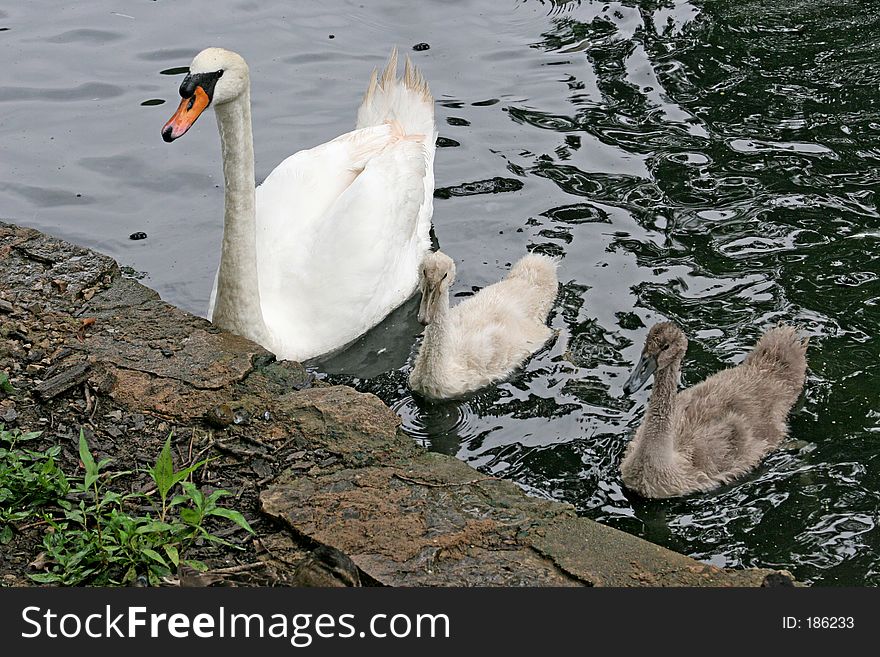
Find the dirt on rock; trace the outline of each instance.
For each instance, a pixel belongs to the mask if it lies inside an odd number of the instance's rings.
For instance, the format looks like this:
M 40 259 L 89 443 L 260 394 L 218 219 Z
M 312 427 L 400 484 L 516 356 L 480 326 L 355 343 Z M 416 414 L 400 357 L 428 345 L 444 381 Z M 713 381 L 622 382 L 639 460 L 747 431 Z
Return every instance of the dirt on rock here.
M 225 573 L 222 579 L 229 584 L 294 584 L 296 566 L 308 551 L 258 509 L 261 486 L 289 467 L 310 468 L 334 458 L 330 452 L 315 444 L 283 412 L 273 418 L 274 398 L 311 385 L 311 377 L 299 363 L 276 362 L 272 355 L 245 339 L 220 331 L 207 322 L 162 302 L 155 292 L 122 275 L 113 259 L 22 228 L 0 223 L 0 371 L 6 372 L 15 393 L 0 393 L 0 423 L 7 428 L 43 432 L 30 448 L 43 449 L 60 444 L 59 467 L 69 475 L 83 475 L 77 447 L 81 429 L 96 459 L 110 458 L 113 471 L 133 471 L 114 483 L 121 492 L 149 491 L 152 482 L 146 474 L 170 434 L 176 468 L 182 468 L 210 456 L 215 457 L 195 475 L 195 482 L 208 491 L 221 488 L 233 493 L 226 503 L 242 512 L 257 534 L 253 536 L 231 523 L 217 523 L 213 532 L 239 549 L 200 545 L 189 556 Z M 45 523 L 22 523 L 0 553 L 0 577 L 6 585 L 30 585 L 31 565 L 41 550 Z M 220 408 L 228 409 L 228 418 L 208 421 Z

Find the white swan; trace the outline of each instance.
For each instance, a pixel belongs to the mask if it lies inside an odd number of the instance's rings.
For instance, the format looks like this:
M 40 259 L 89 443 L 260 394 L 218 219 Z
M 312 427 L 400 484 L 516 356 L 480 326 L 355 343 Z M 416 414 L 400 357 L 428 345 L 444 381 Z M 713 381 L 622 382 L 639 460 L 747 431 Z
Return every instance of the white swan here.
M 224 230 L 220 263 L 209 310 L 212 321 L 220 327 L 256 341 L 283 359 L 304 360 L 342 347 L 370 329 L 414 292 L 418 279 L 418 266 L 428 250 L 433 188 L 433 163 L 436 134 L 432 96 L 421 74 L 407 61 L 403 79 L 396 78 L 397 56 L 395 49 L 381 78 L 375 70 L 358 113 L 356 129 L 333 140 L 286 158 L 255 191 L 253 144 L 248 66 L 239 54 L 219 48 L 209 48 L 196 55 L 180 88 L 181 104 L 161 133 L 168 143 L 183 135 L 210 104 L 215 108 L 221 141 L 225 187 Z
M 426 255 L 419 273 L 419 285 L 422 297 L 418 318 L 425 325 L 424 338 L 409 378 L 411 388 L 425 397 L 439 399 L 459 396 L 504 378 L 544 344 L 554 334 L 545 322 L 558 291 L 557 260 L 543 255 L 529 254 L 518 261 L 503 280 L 487 287 L 450 309 L 449 302 L 449 289 L 455 278 L 455 265 L 450 257 L 441 252 Z

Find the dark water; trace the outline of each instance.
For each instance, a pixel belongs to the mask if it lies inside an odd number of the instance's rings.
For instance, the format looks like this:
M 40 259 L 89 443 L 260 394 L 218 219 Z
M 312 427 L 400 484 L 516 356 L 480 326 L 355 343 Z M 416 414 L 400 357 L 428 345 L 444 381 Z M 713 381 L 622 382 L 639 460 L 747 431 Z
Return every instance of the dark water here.
M 402 11 L 400 2 L 234 3 L 145 1 L 87 4 L 32 2 L 0 10 L 0 134 L 0 214 L 103 250 L 141 271 L 166 300 L 203 313 L 219 254 L 222 194 L 216 129 L 209 120 L 169 147 L 158 131 L 174 107 L 179 68 L 207 44 L 240 50 L 251 63 L 258 179 L 287 155 L 349 129 L 370 69 L 383 60 L 392 44 L 430 43 L 430 50 L 411 53 L 433 86 L 442 140 L 436 163 L 435 234 L 440 246 L 458 261 L 458 297 L 495 281 L 528 248 L 562 256 L 562 291 L 551 319 L 560 337 L 510 380 L 458 403 L 430 405 L 411 399 L 404 381 L 418 330 L 412 301 L 350 350 L 316 366 L 378 394 L 402 415 L 406 428 L 426 445 L 518 482 L 531 494 L 570 502 L 586 515 L 716 564 L 781 566 L 816 584 L 880 584 L 880 379 L 877 328 L 880 317 L 880 212 L 880 2 L 549 2 L 505 0 L 422 2 Z M 649 324 L 667 317 L 681 323 L 691 340 L 683 378 L 688 385 L 739 359 L 764 328 L 781 320 L 795 322 L 811 337 L 809 378 L 803 406 L 791 419 L 792 441 L 748 478 L 710 494 L 649 503 L 623 490 L 617 467 L 627 440 L 643 414 L 647 391 L 627 399 L 620 390 Z M 134 231 L 148 232 L 148 240 L 128 241 Z

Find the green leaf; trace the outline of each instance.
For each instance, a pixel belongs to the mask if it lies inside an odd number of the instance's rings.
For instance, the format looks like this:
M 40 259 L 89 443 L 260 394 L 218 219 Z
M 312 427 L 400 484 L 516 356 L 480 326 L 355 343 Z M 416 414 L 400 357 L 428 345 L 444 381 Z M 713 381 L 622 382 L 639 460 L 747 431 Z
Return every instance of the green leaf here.
M 200 527 L 197 528 L 205 540 L 212 543 L 220 544 L 227 547 L 239 550 L 245 549 L 241 546 L 239 546 L 234 544 L 210 533 Z
M 173 464 L 170 446 L 171 435 L 169 435 L 166 440 L 154 466 L 148 470 L 151 477 L 156 484 L 160 494 L 160 497 L 164 500 L 170 490 L 174 485 L 174 479 Z
M 13 533 L 11 525 L 6 524 L 0 532 L 0 544 L 6 544 L 13 539 Z
M 211 459 L 205 459 L 190 466 L 174 474 L 174 484 L 181 482 L 187 478 L 195 471 L 207 463 Z
M 198 560 L 192 559 L 188 559 L 183 561 L 184 564 L 189 566 L 201 572 L 205 572 L 209 570 L 208 566 L 203 562 Z
M 137 578 L 137 571 L 134 565 L 130 565 L 121 581 L 124 584 L 131 584 L 135 582 Z
M 171 545 L 165 545 L 164 548 L 165 551 L 175 568 L 177 568 L 179 564 L 179 554 L 177 548 Z
M 150 468 L 148 472 L 156 484 L 162 499 L 166 498 L 170 490 L 177 484 L 183 482 L 194 472 L 207 463 L 211 459 L 206 459 L 198 462 L 179 471 L 175 472 L 174 469 L 170 446 L 171 434 L 169 434 L 162 449 L 154 467 Z
M 124 498 L 119 494 L 112 491 L 107 491 L 102 498 L 98 506 L 102 507 L 108 504 L 118 503 Z
M 174 531 L 174 526 L 168 523 L 156 521 L 152 521 L 138 527 L 135 533 L 138 534 L 165 532 Z
M 152 559 L 163 566 L 167 568 L 168 567 L 167 563 L 163 557 L 159 553 L 152 549 L 148 548 L 144 548 L 142 551 L 143 554 Z
M 0 372 L 0 390 L 10 395 L 15 393 L 15 389 L 9 382 L 8 376 L 5 372 Z
M 192 509 L 184 508 L 180 510 L 180 516 L 183 521 L 189 525 L 196 526 L 200 525 L 203 518 L 203 515 L 198 510 Z
M 39 583 L 56 583 L 62 581 L 62 579 L 58 574 L 52 573 L 37 573 L 33 574 L 27 574 L 30 579 Z
M 185 495 L 175 495 L 169 503 L 169 506 L 175 506 L 180 504 L 185 503 L 190 501 L 190 497 Z
M 193 502 L 199 510 L 203 510 L 205 506 L 205 500 L 204 496 L 196 486 L 190 482 L 183 482 L 182 485 L 186 494 L 191 498 Z
M 254 531 L 240 512 L 234 510 L 221 507 L 217 507 L 208 511 L 208 515 L 219 516 L 230 520 L 249 532 L 253 534 Z
M 222 497 L 226 496 L 230 496 L 233 494 L 228 491 L 221 489 L 217 489 L 207 498 L 207 502 L 206 506 L 210 508 L 216 506 L 216 502 Z
M 86 472 L 85 483 L 85 487 L 89 488 L 92 484 L 96 482 L 99 476 L 99 470 L 90 451 L 82 429 L 81 428 L 79 439 L 79 457 L 84 466 Z

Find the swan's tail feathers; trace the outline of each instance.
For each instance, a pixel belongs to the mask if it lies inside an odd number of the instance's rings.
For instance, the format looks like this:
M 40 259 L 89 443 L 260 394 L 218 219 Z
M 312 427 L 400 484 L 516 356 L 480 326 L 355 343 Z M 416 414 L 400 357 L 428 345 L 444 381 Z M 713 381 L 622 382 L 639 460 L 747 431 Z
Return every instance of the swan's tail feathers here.
M 383 72 L 373 71 L 366 93 L 358 112 L 357 125 L 358 129 L 394 122 L 401 125 L 406 135 L 421 135 L 433 145 L 436 134 L 434 119 L 434 101 L 425 78 L 407 56 L 402 79 L 397 77 L 398 59 L 398 50 L 394 47 Z
M 534 295 L 532 306 L 535 311 L 535 317 L 542 321 L 546 321 L 547 316 L 556 298 L 558 290 L 558 278 L 557 271 L 560 259 L 541 254 L 530 253 L 514 264 L 506 278 L 510 280 L 521 280 L 527 283 L 530 292 Z
M 744 362 L 756 366 L 782 380 L 799 393 L 803 385 L 806 372 L 806 352 L 809 338 L 801 339 L 794 327 L 781 324 L 766 332 L 759 340 L 754 348 L 747 356 Z

